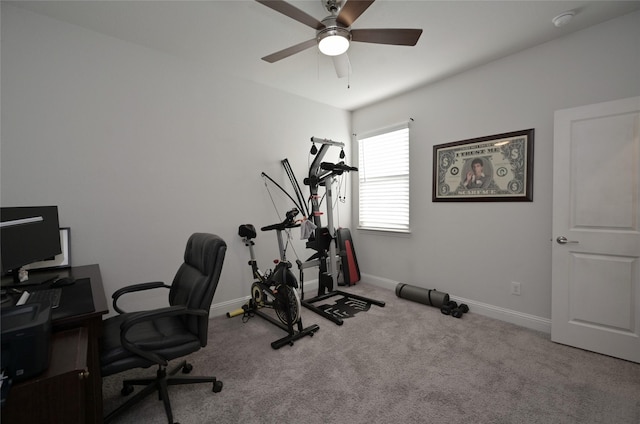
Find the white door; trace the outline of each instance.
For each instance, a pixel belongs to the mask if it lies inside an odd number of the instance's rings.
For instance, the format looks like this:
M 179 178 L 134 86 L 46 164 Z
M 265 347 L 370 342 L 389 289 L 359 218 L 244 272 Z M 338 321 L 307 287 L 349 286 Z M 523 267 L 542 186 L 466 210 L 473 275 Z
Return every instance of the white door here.
M 552 341 L 640 363 L 640 96 L 615 101 L 556 111 L 554 132 L 552 278 Z

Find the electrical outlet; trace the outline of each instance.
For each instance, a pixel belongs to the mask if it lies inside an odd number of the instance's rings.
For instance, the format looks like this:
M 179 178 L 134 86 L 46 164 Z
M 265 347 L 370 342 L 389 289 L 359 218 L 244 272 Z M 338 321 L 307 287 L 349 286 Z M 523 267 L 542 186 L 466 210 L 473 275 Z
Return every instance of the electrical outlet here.
M 511 285 L 511 294 L 514 295 L 521 295 L 521 283 L 517 282 L 512 282 Z

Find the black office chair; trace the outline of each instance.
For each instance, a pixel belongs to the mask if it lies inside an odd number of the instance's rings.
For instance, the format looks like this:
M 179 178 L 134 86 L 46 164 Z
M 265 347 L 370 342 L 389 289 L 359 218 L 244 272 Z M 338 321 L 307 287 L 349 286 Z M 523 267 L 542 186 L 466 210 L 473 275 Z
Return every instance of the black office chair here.
M 159 399 L 163 400 L 168 422 L 173 424 L 173 416 L 168 395 L 168 385 L 210 382 L 213 386 L 213 393 L 222 390 L 222 382 L 213 377 L 174 376 L 180 368 L 185 375 L 192 370 L 192 365 L 183 361 L 171 371 L 167 372 L 168 360 L 183 357 L 206 346 L 210 306 L 219 280 L 226 251 L 226 244 L 220 237 L 211 234 L 197 233 L 189 237 L 184 256 L 184 262 L 178 270 L 171 286 L 156 282 L 137 284 L 122 288 L 112 295 L 114 308 L 120 315 L 103 320 L 103 334 L 101 342 L 101 374 L 106 376 L 135 368 L 146 368 L 154 365 L 158 366 L 156 378 L 128 380 L 123 381 L 122 395 L 133 393 L 133 385 L 147 385 L 144 389 L 105 417 L 104 422 L 108 422 L 150 394 L 158 391 Z M 168 298 L 170 306 L 158 309 L 138 312 L 124 312 L 116 303 L 123 294 L 158 288 L 169 288 Z

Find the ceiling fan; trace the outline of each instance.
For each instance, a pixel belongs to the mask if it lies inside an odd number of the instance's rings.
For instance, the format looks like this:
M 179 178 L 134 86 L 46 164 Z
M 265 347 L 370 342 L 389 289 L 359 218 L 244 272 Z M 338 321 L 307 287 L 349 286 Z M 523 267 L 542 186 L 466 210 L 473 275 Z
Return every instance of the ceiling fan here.
M 341 78 L 348 75 L 350 66 L 348 57 L 346 53 L 351 41 L 393 45 L 415 46 L 422 33 L 423 29 L 395 29 L 391 28 L 375 29 L 350 29 L 355 20 L 376 0 L 320 0 L 330 15 L 320 21 L 292 5 L 282 0 L 255 0 L 268 7 L 316 30 L 316 37 L 266 56 L 261 59 L 267 62 L 273 63 L 317 45 L 321 53 L 332 57 L 337 75 Z

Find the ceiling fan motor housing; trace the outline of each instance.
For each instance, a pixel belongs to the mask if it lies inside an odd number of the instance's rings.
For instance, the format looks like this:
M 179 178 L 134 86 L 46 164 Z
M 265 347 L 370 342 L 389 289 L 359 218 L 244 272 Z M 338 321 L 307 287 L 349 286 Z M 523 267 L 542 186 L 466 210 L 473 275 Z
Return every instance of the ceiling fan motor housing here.
M 318 39 L 324 38 L 325 35 L 323 34 L 332 33 L 329 35 L 340 35 L 350 40 L 351 40 L 351 34 L 348 27 L 343 26 L 337 21 L 336 16 L 328 16 L 321 21 L 325 27 L 317 31 L 317 35 Z M 324 35 L 322 38 L 321 35 Z

